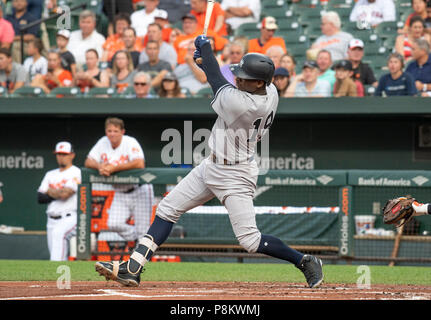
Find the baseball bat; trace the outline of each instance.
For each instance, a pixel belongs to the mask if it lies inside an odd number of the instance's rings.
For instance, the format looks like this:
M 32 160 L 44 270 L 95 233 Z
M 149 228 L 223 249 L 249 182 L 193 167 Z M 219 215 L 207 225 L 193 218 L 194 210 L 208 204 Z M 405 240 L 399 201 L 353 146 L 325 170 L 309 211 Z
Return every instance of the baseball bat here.
M 391 267 L 395 265 L 395 259 L 398 255 L 401 238 L 403 233 L 404 225 L 403 225 L 397 229 L 397 234 L 395 238 L 393 250 L 391 256 L 392 259 L 394 259 L 390 261 L 389 266 Z
M 208 29 L 210 22 L 213 9 L 215 2 L 215 0 L 208 0 L 207 3 L 206 13 L 205 18 L 203 31 L 203 35 L 207 36 Z M 202 62 L 202 58 L 200 57 L 196 59 L 196 63 L 199 64 L 203 63 Z

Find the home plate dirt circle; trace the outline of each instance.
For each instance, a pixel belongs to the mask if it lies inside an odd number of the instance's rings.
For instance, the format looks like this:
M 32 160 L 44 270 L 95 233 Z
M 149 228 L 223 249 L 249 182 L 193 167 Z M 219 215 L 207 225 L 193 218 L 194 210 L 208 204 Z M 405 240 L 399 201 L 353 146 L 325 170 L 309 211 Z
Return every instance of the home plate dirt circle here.
M 431 300 L 431 286 L 396 285 L 372 285 L 368 288 L 360 288 L 352 284 L 335 284 L 325 283 L 319 288 L 311 289 L 302 284 L 297 284 L 278 282 L 173 282 L 168 281 L 158 282 L 141 282 L 140 287 L 128 288 L 111 281 L 106 282 L 96 281 L 87 282 L 79 281 L 70 283 L 70 288 L 58 289 L 56 281 L 34 281 L 22 282 L 0 282 L 0 300 Z

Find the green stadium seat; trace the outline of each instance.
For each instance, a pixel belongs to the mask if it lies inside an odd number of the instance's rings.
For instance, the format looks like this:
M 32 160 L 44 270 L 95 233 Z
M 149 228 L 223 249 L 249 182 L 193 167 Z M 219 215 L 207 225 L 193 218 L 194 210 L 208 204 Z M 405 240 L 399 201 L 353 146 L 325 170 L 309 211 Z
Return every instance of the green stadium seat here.
M 294 34 L 293 32 L 289 32 L 288 34 L 283 36 L 284 39 L 287 47 L 288 47 L 299 44 L 300 45 L 310 46 L 310 40 L 306 35 L 302 34 Z
M 306 52 L 309 48 L 310 47 L 306 44 L 300 45 L 302 44 L 296 44 L 293 46 L 287 46 L 287 50 L 295 59 L 299 59 L 302 60 L 306 59 Z
M 300 0 L 299 2 L 291 4 L 290 8 L 291 6 L 298 8 L 299 8 L 302 10 L 304 8 L 321 8 L 321 5 L 320 0 Z
M 248 34 L 260 34 L 260 32 L 259 23 L 257 23 L 251 22 L 253 23 L 246 23 L 242 24 L 235 30 L 234 34 L 237 36 L 248 36 Z
M 9 96 L 8 95 L 8 92 L 6 88 L 2 86 L 0 86 L 0 98 L 5 97 Z
M 289 13 L 288 7 L 282 7 L 278 8 L 266 8 L 262 9 L 261 14 L 261 18 L 268 16 L 270 16 L 274 17 L 277 21 L 277 22 L 281 19 L 285 18 Z
M 35 87 L 25 86 L 15 90 L 10 96 L 13 97 L 43 97 L 45 96 L 45 92 L 39 87 Z
M 211 88 L 201 88 L 194 96 L 194 97 L 199 98 L 213 98 L 213 92 Z
M 321 19 L 321 15 L 323 11 L 323 8 L 319 7 L 320 8 L 303 8 L 297 13 L 299 14 L 298 19 L 299 23 L 303 26 L 309 26 L 309 25 L 318 23 L 320 26 Z
M 376 28 L 375 27 L 374 33 L 378 35 L 382 38 L 387 38 L 395 34 L 397 34 L 397 30 L 399 29 L 399 22 L 391 21 L 388 21 L 380 23 Z
M 262 9 L 273 8 L 286 8 L 287 6 L 287 1 L 285 0 L 263 0 L 261 3 L 261 5 Z
M 337 12 L 342 22 L 343 21 L 349 21 L 350 16 L 352 9 L 353 8 L 347 7 L 340 7 L 336 8 L 331 8 L 330 11 L 334 11 Z
M 81 95 L 81 89 L 78 87 L 58 87 L 51 90 L 51 92 L 47 94 L 47 97 L 56 98 L 66 98 L 64 97 L 71 98 L 80 97 Z
M 376 88 L 371 85 L 364 85 L 365 96 L 366 95 L 371 96 L 375 96 L 374 95 Z M 376 79 L 378 80 L 377 77 Z
M 356 2 L 353 0 L 329 0 L 326 6 L 326 9 L 329 11 L 339 8 L 353 8 L 353 4 Z
M 115 88 L 109 87 L 93 87 L 95 88 L 91 88 L 85 96 L 88 97 L 96 98 L 100 98 L 115 97 L 117 94 L 117 92 Z
M 368 63 L 373 70 L 373 71 L 377 72 L 379 69 L 386 68 L 387 66 L 387 62 L 388 56 L 386 55 L 380 55 L 364 54 L 363 62 Z
M 188 98 L 193 97 L 193 96 L 189 89 L 187 88 L 181 88 L 181 92 Z

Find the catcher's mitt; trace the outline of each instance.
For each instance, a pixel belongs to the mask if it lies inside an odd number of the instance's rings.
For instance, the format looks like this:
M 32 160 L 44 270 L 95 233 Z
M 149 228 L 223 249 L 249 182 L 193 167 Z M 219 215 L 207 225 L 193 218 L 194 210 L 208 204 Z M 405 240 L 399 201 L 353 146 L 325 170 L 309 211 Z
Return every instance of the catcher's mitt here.
M 394 199 L 388 200 L 383 208 L 383 222 L 386 224 L 395 224 L 397 228 L 400 227 L 406 223 L 413 217 L 414 211 L 412 204 L 415 200 L 415 199 L 409 196 L 399 197 Z

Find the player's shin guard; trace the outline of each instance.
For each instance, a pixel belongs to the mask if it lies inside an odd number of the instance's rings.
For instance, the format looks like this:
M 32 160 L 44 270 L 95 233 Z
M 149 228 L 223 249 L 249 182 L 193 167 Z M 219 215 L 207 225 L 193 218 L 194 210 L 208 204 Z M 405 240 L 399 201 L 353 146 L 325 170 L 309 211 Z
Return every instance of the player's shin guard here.
M 132 254 L 128 262 L 127 268 L 129 273 L 136 274 L 141 272 L 144 266 L 151 258 L 151 257 L 158 247 L 154 241 L 152 236 L 147 234 L 139 240 L 139 244 Z

